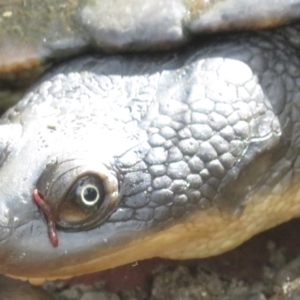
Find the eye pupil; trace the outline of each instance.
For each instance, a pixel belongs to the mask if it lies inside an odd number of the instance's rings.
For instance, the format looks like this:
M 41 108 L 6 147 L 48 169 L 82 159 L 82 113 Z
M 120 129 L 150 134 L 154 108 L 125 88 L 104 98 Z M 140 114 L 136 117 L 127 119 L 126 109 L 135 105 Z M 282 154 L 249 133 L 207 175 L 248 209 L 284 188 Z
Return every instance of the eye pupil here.
M 84 189 L 83 196 L 85 200 L 89 202 L 93 202 L 97 199 L 98 195 L 98 193 L 96 189 L 92 187 L 88 187 Z
M 84 205 L 90 207 L 95 205 L 98 201 L 100 197 L 98 188 L 96 186 L 88 184 L 88 185 L 83 186 L 81 190 L 81 200 Z

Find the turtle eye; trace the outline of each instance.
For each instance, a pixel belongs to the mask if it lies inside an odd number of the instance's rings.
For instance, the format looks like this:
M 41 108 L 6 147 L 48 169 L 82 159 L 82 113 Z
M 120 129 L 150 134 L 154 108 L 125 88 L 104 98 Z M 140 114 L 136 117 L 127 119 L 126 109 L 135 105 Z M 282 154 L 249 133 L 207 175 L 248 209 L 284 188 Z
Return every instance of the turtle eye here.
M 73 200 L 83 209 L 88 211 L 98 209 L 104 201 L 105 193 L 105 189 L 102 181 L 99 177 L 93 176 L 86 176 L 79 179 L 72 187 L 68 197 L 71 197 L 71 201 Z
M 105 221 L 116 207 L 118 203 L 118 181 L 115 172 L 108 166 L 100 162 L 98 163 L 87 161 L 80 159 L 67 159 L 49 163 L 36 184 L 36 189 L 41 196 L 51 212 L 53 221 L 57 227 L 64 230 L 73 231 L 88 230 L 93 228 Z
M 59 223 L 64 223 L 66 222 L 71 225 L 71 224 L 75 225 L 77 223 L 82 222 L 93 216 L 101 207 L 104 203 L 105 199 L 105 188 L 102 179 L 97 176 L 93 175 L 89 175 L 78 179 L 73 185 L 67 193 L 64 200 L 61 205 L 59 210 L 58 219 Z

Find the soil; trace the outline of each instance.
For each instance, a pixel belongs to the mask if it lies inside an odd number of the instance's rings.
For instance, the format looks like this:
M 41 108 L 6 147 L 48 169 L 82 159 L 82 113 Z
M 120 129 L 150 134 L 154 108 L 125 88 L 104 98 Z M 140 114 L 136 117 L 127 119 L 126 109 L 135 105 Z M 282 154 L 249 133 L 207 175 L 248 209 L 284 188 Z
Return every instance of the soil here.
M 67 281 L 50 282 L 43 285 L 43 289 L 57 300 L 172 300 L 261 300 L 268 299 L 273 300 L 300 299 L 300 270 L 300 240 L 297 235 L 300 227 L 300 220 L 294 220 L 256 236 L 239 247 L 227 253 L 212 258 L 183 261 L 176 261 L 160 259 L 152 259 L 139 262 L 98 273 L 74 278 Z

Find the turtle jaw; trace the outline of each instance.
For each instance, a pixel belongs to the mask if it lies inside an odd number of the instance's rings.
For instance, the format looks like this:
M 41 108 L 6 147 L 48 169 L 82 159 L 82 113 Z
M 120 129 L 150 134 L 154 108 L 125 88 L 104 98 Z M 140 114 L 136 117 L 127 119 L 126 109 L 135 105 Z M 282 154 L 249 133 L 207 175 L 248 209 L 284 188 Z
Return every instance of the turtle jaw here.
M 286 200 L 283 204 L 281 195 L 275 195 L 262 201 L 263 196 L 257 194 L 247 206 L 242 214 L 236 215 L 226 212 L 221 213 L 217 208 L 196 212 L 170 226 L 160 230 L 144 232 L 134 237 L 132 241 L 124 240 L 106 248 L 100 243 L 88 252 L 80 251 L 76 245 L 73 248 L 73 261 L 66 261 L 67 257 L 58 252 L 53 265 L 53 257 L 47 260 L 41 249 L 39 254 L 31 255 L 31 264 L 24 265 L 16 272 L 19 262 L 15 262 L 15 266 L 8 268 L 6 273 L 20 279 L 27 280 L 34 284 L 39 284 L 46 280 L 64 279 L 70 277 L 103 270 L 139 260 L 157 256 L 175 259 L 183 259 L 216 255 L 225 251 L 232 249 L 260 231 L 267 229 L 291 218 L 299 213 L 300 208 L 296 197 L 299 189 L 297 184 L 286 196 Z M 76 239 L 71 233 L 66 243 Z M 82 240 L 88 237 L 88 233 L 82 233 Z M 44 257 L 39 263 L 39 255 Z M 94 233 L 94 238 L 98 235 Z
M 296 184 L 288 189 L 284 196 L 285 201 L 282 201 L 283 194 L 272 194 L 268 197 L 263 193 L 256 193 L 247 203 L 242 212 L 237 214 L 214 207 L 204 211 L 199 210 L 189 214 L 184 218 L 179 218 L 167 226 L 149 230 L 145 228 L 135 229 L 136 222 L 132 221 L 125 225 L 124 222 L 107 222 L 99 227 L 89 231 L 73 232 L 58 231 L 59 241 L 59 247 L 53 247 L 48 238 L 47 227 L 42 213 L 38 212 L 30 197 L 27 205 L 33 207 L 32 214 L 22 215 L 26 221 L 18 227 L 15 222 L 9 232 L 4 230 L 7 227 L 2 227 L 0 233 L 2 238 L 0 242 L 0 272 L 8 275 L 26 280 L 36 284 L 48 280 L 62 279 L 103 270 L 139 260 L 158 256 L 176 259 L 183 259 L 216 255 L 225 251 L 232 249 L 260 231 L 265 230 L 298 215 L 300 210 L 299 200 L 299 184 Z M 20 198 L 10 198 L 9 203 L 20 201 Z M 2 219 L 1 222 L 7 222 L 11 218 Z

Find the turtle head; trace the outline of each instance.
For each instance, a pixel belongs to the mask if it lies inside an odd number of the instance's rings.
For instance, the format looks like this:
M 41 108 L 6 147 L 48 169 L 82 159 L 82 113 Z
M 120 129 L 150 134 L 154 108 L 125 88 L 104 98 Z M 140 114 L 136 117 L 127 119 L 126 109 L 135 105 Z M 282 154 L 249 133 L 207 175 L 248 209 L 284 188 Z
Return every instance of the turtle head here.
M 53 279 L 89 273 L 150 257 L 189 258 L 212 255 L 231 249 L 256 233 L 299 214 L 297 190 L 291 188 L 293 182 L 300 182 L 288 174 L 297 165 L 298 147 L 293 141 L 293 127 L 290 109 L 286 95 L 277 91 L 289 82 L 290 76 L 278 78 L 276 68 L 265 71 L 263 66 L 277 65 L 269 59 L 276 60 L 276 56 L 266 54 L 254 43 L 233 40 L 215 48 L 210 47 L 180 55 L 126 56 L 108 56 L 103 59 L 90 57 L 75 60 L 51 72 L 16 105 L 1 118 L 0 130 L 0 272 L 22 278 Z M 233 46 L 234 51 L 223 51 Z M 282 202 L 283 193 L 287 200 Z
M 7 111 L 1 119 L 0 132 L 0 245 L 0 273 L 26 278 L 58 278 L 92 272 L 149 256 L 150 249 L 144 252 L 137 248 L 138 252 L 127 250 L 125 255 L 120 254 L 138 235 L 141 242 L 143 230 L 153 222 L 153 208 L 145 208 L 150 201 L 148 194 L 151 180 L 148 172 L 144 173 L 146 165 L 143 161 L 150 149 L 146 132 L 138 121 L 144 117 L 149 104 L 137 94 L 134 102 L 131 93 L 136 85 L 136 79 L 121 80 L 120 76 L 103 77 L 100 85 L 89 86 L 95 78 L 94 72 L 79 72 L 75 61 L 73 66 L 77 72 L 63 68 L 64 72 L 57 71 L 45 78 L 14 107 Z M 113 59 L 106 62 L 111 70 L 122 67 L 117 60 Z M 84 59 L 85 67 L 89 69 L 95 63 L 95 59 Z M 146 93 L 152 101 L 155 89 L 151 90 Z M 151 84 L 156 84 L 158 77 L 154 76 Z M 150 83 L 146 81 L 141 84 L 146 86 Z

